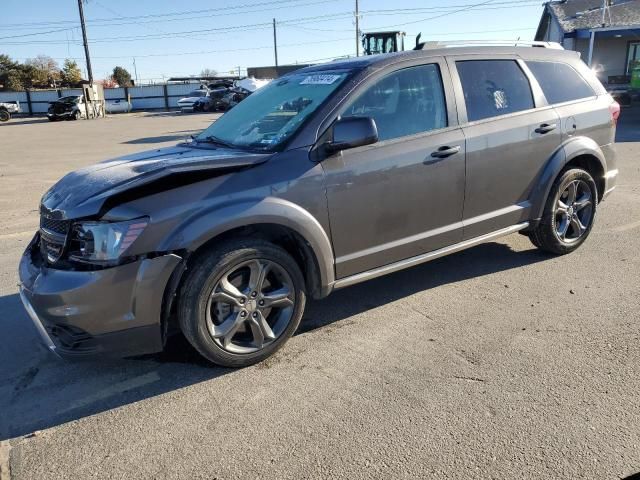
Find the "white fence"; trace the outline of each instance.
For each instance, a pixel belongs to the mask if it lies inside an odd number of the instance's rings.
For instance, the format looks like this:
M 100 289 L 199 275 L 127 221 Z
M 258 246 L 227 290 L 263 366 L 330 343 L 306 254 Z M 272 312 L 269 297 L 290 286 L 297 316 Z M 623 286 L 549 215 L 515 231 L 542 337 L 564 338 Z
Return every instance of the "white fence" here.
M 105 100 L 126 100 L 128 95 L 131 96 L 132 110 L 149 110 L 177 108 L 177 101 L 192 91 L 198 89 L 199 84 L 174 84 L 131 87 L 109 88 L 104 89 Z M 57 90 L 41 90 L 25 92 L 0 92 L 0 102 L 19 101 L 21 105 L 23 113 L 34 114 L 46 113 L 49 103 L 63 96 L 83 94 L 81 89 L 61 89 Z

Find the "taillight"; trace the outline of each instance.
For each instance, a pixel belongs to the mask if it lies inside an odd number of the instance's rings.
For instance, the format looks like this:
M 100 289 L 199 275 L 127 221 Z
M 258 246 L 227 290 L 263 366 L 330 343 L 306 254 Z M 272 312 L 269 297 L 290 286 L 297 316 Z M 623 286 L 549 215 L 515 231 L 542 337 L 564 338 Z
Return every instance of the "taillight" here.
M 620 115 L 620 106 L 615 100 L 613 103 L 609 105 L 609 109 L 614 125 L 617 125 L 617 122 Z

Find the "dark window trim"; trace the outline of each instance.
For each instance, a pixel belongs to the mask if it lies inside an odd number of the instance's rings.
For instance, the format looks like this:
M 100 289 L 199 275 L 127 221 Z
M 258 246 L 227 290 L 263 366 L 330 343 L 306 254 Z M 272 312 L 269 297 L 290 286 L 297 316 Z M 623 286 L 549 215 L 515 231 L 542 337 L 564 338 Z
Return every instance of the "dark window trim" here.
M 421 64 L 412 65 L 397 69 L 377 77 L 373 80 L 362 87 L 355 95 L 351 95 L 349 99 L 340 106 L 338 116 L 341 116 L 347 108 L 374 84 L 392 75 L 414 68 L 426 67 L 432 65 L 436 66 L 440 82 L 441 89 L 444 108 L 444 117 L 446 123 L 444 127 L 412 133 L 379 141 L 378 144 L 384 145 L 388 142 L 435 133 L 439 133 L 448 129 L 452 126 L 449 117 L 449 109 L 447 105 L 447 95 L 442 68 L 439 62 L 430 62 Z
M 561 102 L 551 103 L 549 99 L 545 95 L 541 85 L 540 86 L 541 91 L 548 105 L 552 106 L 569 104 L 592 100 L 598 96 L 597 92 L 594 89 L 588 80 L 576 69 L 568 63 L 556 60 L 542 59 L 529 59 L 524 61 L 525 65 L 530 69 L 527 64 L 528 62 L 547 63 L 552 63 L 564 65 L 572 69 L 591 91 L 592 95 L 586 97 L 582 97 L 570 100 L 566 100 Z M 536 81 L 538 80 L 532 70 L 531 74 Z
M 461 96 L 462 108 L 464 108 L 465 120 L 461 125 L 474 125 L 494 120 L 508 118 L 512 116 L 534 111 L 540 108 L 547 107 L 549 104 L 539 104 L 537 95 L 542 93 L 541 88 L 538 84 L 533 73 L 529 74 L 527 70 L 526 64 L 523 59 L 517 56 L 494 57 L 472 58 L 465 56 L 456 57 L 452 55 L 451 59 L 456 73 L 458 86 Z M 530 89 L 532 102 L 533 106 L 531 108 L 473 120 L 470 120 L 466 104 L 462 82 L 457 66 L 457 62 L 474 62 L 487 61 L 511 61 L 515 63 L 526 79 Z M 460 104 L 457 109 L 461 109 Z M 523 68 L 523 62 L 526 69 Z
M 355 83 L 349 86 L 340 92 L 340 100 L 335 103 L 331 109 L 318 124 L 314 145 L 321 145 L 332 130 L 332 125 L 353 98 L 380 79 L 390 74 L 409 68 L 430 65 L 434 64 L 438 66 L 443 86 L 445 105 L 447 116 L 447 127 L 429 131 L 379 142 L 375 145 L 383 145 L 390 142 L 411 137 L 437 134 L 458 128 L 460 124 L 456 104 L 455 92 L 453 86 L 453 75 L 445 56 L 436 55 L 425 58 L 412 58 L 396 62 L 378 70 L 370 70 Z

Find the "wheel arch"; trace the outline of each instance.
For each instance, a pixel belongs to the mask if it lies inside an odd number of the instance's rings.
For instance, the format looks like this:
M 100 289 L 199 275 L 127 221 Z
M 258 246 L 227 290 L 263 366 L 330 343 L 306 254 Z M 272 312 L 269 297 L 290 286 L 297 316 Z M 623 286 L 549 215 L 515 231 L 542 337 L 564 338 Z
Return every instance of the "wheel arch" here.
M 606 159 L 601 149 L 594 140 L 587 137 L 576 137 L 568 140 L 554 153 L 545 166 L 530 196 L 531 204 L 531 217 L 533 221 L 538 221 L 542 218 L 547 197 L 556 178 L 568 168 L 579 167 L 590 173 L 596 183 L 599 202 L 603 197 L 605 185 Z
M 164 241 L 161 249 L 165 251 L 176 251 L 180 250 L 189 252 L 188 262 L 194 261 L 199 253 L 209 248 L 212 244 L 233 237 L 258 238 L 269 241 L 283 248 L 296 260 L 304 275 L 308 293 L 315 298 L 321 298 L 328 294 L 335 279 L 333 250 L 328 236 L 318 220 L 300 206 L 279 198 L 267 198 L 224 206 L 201 214 L 182 223 L 169 238 Z

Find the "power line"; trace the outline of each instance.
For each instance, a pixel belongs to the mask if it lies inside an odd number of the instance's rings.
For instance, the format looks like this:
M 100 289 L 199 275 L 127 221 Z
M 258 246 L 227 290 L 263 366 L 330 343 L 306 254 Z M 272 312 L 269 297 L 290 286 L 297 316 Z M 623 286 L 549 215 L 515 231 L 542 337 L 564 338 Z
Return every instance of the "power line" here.
M 0 37 L 0 39 L 13 38 L 24 37 L 40 35 L 45 35 L 47 34 L 60 32 L 65 31 L 74 30 L 78 27 L 72 27 L 70 28 L 65 28 L 47 31 L 45 32 L 33 33 L 17 35 L 13 35 L 5 37 Z
M 123 56 L 91 56 L 95 59 L 120 59 L 133 57 L 138 58 L 164 57 L 171 56 L 200 55 L 216 53 L 230 53 L 263 49 L 272 49 L 273 47 L 269 45 L 264 46 L 246 47 L 234 49 L 217 50 L 195 51 L 168 53 L 163 53 L 135 55 L 128 54 Z M 335 39 L 307 42 L 300 42 L 284 44 L 278 44 L 278 48 L 285 47 L 294 47 L 304 45 L 311 45 L 338 42 L 349 40 L 353 37 L 344 37 Z M 82 59 L 79 57 L 55 57 L 54 59 L 62 60 L 67 58 L 72 59 Z
M 392 25 L 388 25 L 374 28 L 379 29 L 391 28 L 408 25 L 414 24 L 436 19 L 474 9 L 476 7 L 487 5 L 495 0 L 485 0 L 485 1 L 445 13 L 421 19 Z
M 232 31 L 248 31 L 258 29 L 272 28 L 271 22 L 264 22 L 262 23 L 249 24 L 230 26 L 185 31 L 173 32 L 168 32 L 146 35 L 102 37 L 92 39 L 90 43 L 98 43 L 111 42 L 119 40 L 125 41 L 154 40 L 166 38 L 172 38 L 176 36 L 183 35 L 206 33 L 209 34 L 223 34 Z M 350 11 L 307 17 L 295 18 L 278 22 L 279 24 L 286 25 L 292 22 L 299 24 L 310 22 L 315 22 L 330 21 L 338 18 L 353 15 Z M 67 43 L 67 40 L 43 40 L 41 41 L 9 42 L 3 43 L 6 45 L 20 45 L 44 43 L 46 44 Z
M 97 19 L 87 19 L 86 23 L 96 27 L 107 27 L 123 25 L 178 21 L 207 18 L 211 17 L 241 15 L 248 13 L 255 13 L 277 9 L 292 8 L 337 2 L 341 0 L 322 0 L 308 1 L 291 5 L 281 5 L 285 3 L 297 2 L 301 0 L 282 0 L 271 2 L 263 2 L 230 7 L 221 7 L 213 9 L 196 10 L 163 14 L 154 14 L 138 16 L 125 16 L 117 14 L 113 17 Z M 374 9 L 360 12 L 372 15 L 415 13 L 430 11 L 448 11 L 458 8 L 471 7 L 478 4 L 459 4 L 457 5 L 443 5 L 428 7 L 419 7 L 399 9 Z M 71 21 L 60 21 L 56 22 L 40 22 L 5 25 L 0 25 L 0 29 L 23 29 L 29 25 L 34 25 L 31 29 L 42 28 L 50 28 L 54 25 L 69 24 L 76 23 Z M 175 18 L 142 22 L 137 19 L 183 15 L 195 13 L 212 12 L 218 12 L 204 17 L 202 15 L 186 18 Z M 539 0 L 508 0 L 492 3 L 497 6 L 506 5 L 520 5 L 524 6 L 539 4 Z M 267 9 L 244 11 L 240 9 L 269 4 L 278 5 Z M 112 23 L 120 20 L 137 20 L 129 22 Z M 222 10 L 234 10 L 227 13 L 219 13 Z M 103 6 L 107 10 L 114 11 Z M 97 23 L 105 23 L 100 25 Z
M 524 1 L 520 1 L 500 2 L 504 4 L 504 6 L 472 8 L 474 11 L 502 9 L 519 8 L 532 6 L 540 4 L 537 0 L 526 0 Z M 324 28 L 304 27 L 299 26 L 310 22 L 300 22 L 296 23 L 289 23 L 283 26 L 305 30 L 319 32 L 346 32 L 347 28 L 335 29 Z M 433 13 L 438 13 L 442 12 L 445 14 L 419 20 L 415 22 L 408 22 L 411 23 L 417 23 L 451 14 L 458 13 L 464 10 L 458 10 L 452 11 L 447 7 L 432 7 L 440 9 L 432 12 Z M 387 10 L 385 10 L 380 13 L 376 13 L 375 9 L 360 13 L 364 16 L 370 17 L 374 16 L 395 15 Z M 372 27 L 368 30 L 376 30 L 404 25 L 402 24 L 397 24 L 392 26 Z M 467 7 L 472 7 L 478 4 L 468 4 Z M 461 4 L 457 7 L 463 7 Z M 405 15 L 409 12 L 405 11 Z
M 274 8 L 293 8 L 299 6 L 306 6 L 306 4 L 296 5 L 301 0 L 272 0 L 267 1 L 237 5 L 226 7 L 219 7 L 206 9 L 182 11 L 160 14 L 151 14 L 134 16 L 101 18 L 87 20 L 87 23 L 99 23 L 115 21 L 124 18 L 128 19 L 163 18 L 175 16 L 199 14 L 210 12 L 218 12 L 222 11 L 233 10 L 232 14 L 238 14 L 253 13 L 240 10 L 259 6 L 274 5 L 283 5 L 279 7 L 271 7 Z M 40 22 L 33 22 L 17 24 L 13 22 L 12 27 L 38 26 L 42 26 L 72 24 L 76 22 L 65 20 L 60 21 Z M 322 0 L 315 3 L 328 3 L 340 0 Z M 295 5 L 284 5 L 292 3 Z M 171 19 L 175 21 L 180 19 Z

